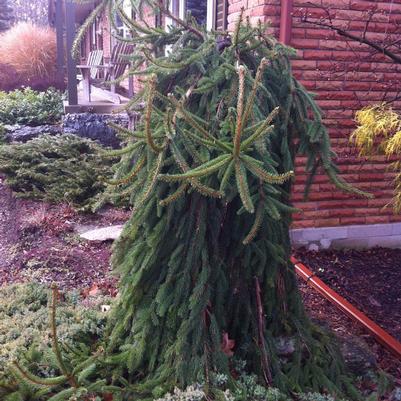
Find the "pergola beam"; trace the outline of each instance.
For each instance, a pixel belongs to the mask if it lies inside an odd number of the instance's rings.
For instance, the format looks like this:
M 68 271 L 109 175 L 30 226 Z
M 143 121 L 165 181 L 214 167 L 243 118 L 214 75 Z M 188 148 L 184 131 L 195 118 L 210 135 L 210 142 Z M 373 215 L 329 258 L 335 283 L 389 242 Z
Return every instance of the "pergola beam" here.
M 78 105 L 77 77 L 77 70 L 76 63 L 72 56 L 72 49 L 76 31 L 75 22 L 75 15 L 76 13 L 74 0 L 65 0 L 65 15 L 66 20 L 65 24 L 66 28 L 66 47 L 67 69 L 67 77 L 68 99 L 68 105 Z
M 55 26 L 56 30 L 57 50 L 57 77 L 60 81 L 64 80 L 64 63 L 65 59 L 64 46 L 64 32 L 63 9 L 63 4 L 62 0 L 56 0 L 55 9 Z
M 279 40 L 284 44 L 289 45 L 291 41 L 292 22 L 293 0 L 281 0 L 281 6 L 280 27 Z

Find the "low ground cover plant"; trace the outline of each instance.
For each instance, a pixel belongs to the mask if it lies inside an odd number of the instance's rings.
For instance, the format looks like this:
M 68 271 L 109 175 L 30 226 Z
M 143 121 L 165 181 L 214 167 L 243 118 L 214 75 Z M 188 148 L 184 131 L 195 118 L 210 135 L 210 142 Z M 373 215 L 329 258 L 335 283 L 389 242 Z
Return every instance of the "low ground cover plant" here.
M 0 146 L 0 173 L 4 174 L 6 184 L 10 186 L 17 196 L 44 200 L 57 203 L 66 202 L 78 209 L 89 209 L 94 202 L 94 198 L 104 190 L 107 180 L 112 174 L 111 164 L 113 159 L 105 159 L 101 156 L 105 149 L 93 141 L 80 138 L 74 135 L 67 135 L 52 136 L 45 134 L 24 144 L 18 143 Z
M 59 293 L 57 289 L 50 290 L 40 284 L 30 283 L 28 284 L 16 284 L 0 288 L 0 399 L 7 401 L 40 401 L 50 398 L 56 382 L 60 380 L 59 387 L 64 388 L 60 374 L 64 368 L 59 366 L 59 360 L 55 353 L 53 336 L 56 336 L 61 358 L 68 369 L 72 360 L 76 360 L 90 354 L 93 362 L 97 362 L 100 369 L 103 351 L 96 343 L 106 329 L 108 306 L 113 302 L 110 298 L 98 295 L 84 299 L 76 292 Z M 256 375 L 246 374 L 246 361 L 235 360 L 235 368 L 238 373 L 235 389 L 229 388 L 229 377 L 224 374 L 212 374 L 211 380 L 214 386 L 215 399 L 225 401 L 289 401 L 294 400 L 273 387 L 268 388 L 260 384 Z M 183 389 L 175 388 L 173 392 L 164 393 L 162 388 L 155 386 L 152 398 L 156 401 L 206 401 L 210 399 L 207 395 L 207 386 L 204 379 Z M 295 399 L 303 401 L 334 401 L 334 398 L 316 393 L 300 393 Z M 87 363 L 84 370 L 75 379 L 88 381 L 97 366 L 93 363 Z M 96 400 L 118 400 L 106 391 L 110 387 L 104 382 L 105 394 Z M 83 400 L 94 400 L 90 393 L 90 389 L 82 389 L 82 398 L 72 398 Z
M 6 131 L 4 126 L 0 123 L 0 146 L 3 142 L 4 144 L 5 137 L 4 139 Z
M 40 93 L 30 88 L 23 88 L 25 89 L 16 90 L 9 92 L 0 91 L 0 124 L 15 124 L 32 126 L 36 126 L 46 124 L 54 124 L 60 121 L 63 111 L 62 93 L 52 88 Z
M 12 362 L 18 360 L 19 366 L 45 378 L 53 376 L 58 370 L 57 364 L 54 357 L 51 353 L 52 342 L 49 309 L 49 290 L 39 284 L 31 283 L 6 286 L 0 288 L 0 400 L 32 400 L 40 389 L 43 393 L 43 386 L 26 385 L 23 380 L 17 386 L 15 368 Z M 102 335 L 106 321 L 106 313 L 101 310 L 102 305 L 110 303 L 110 299 L 101 296 L 83 301 L 77 293 L 70 292 L 62 295 L 58 301 L 56 322 L 57 326 L 57 336 L 64 348 L 73 348 L 77 342 L 83 342 L 90 349 L 91 345 Z

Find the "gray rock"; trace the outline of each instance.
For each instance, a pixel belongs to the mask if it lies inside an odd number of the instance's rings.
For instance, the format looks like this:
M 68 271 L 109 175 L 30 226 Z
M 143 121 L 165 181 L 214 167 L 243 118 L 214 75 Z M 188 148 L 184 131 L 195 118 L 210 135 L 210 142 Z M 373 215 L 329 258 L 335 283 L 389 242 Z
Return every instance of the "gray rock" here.
M 377 364 L 376 359 L 374 355 L 370 350 L 368 345 L 362 340 L 358 338 L 354 337 L 343 337 L 339 338 L 340 346 L 345 362 L 349 370 L 356 375 L 361 376 L 368 373 L 371 370 L 376 368 Z
M 277 354 L 280 356 L 288 357 L 292 355 L 295 351 L 295 342 L 294 338 L 290 337 L 278 337 L 275 341 L 276 348 L 277 350 Z
M 319 246 L 317 244 L 313 243 L 312 243 L 308 246 L 308 250 L 311 251 L 315 251 L 315 252 L 319 251 Z
M 28 126 L 16 125 L 5 125 L 5 140 L 8 142 L 26 142 L 30 140 L 38 137 L 44 134 L 57 135 L 62 132 L 62 128 L 57 125 L 44 125 L 32 127 Z
M 401 387 L 396 387 L 391 393 L 389 397 L 389 400 L 392 401 L 401 401 Z
M 91 231 L 96 229 L 99 227 L 95 224 L 81 224 L 77 223 L 79 224 L 74 224 L 74 230 L 78 235 L 83 234 L 89 231 Z
M 114 148 L 120 148 L 120 141 L 117 136 L 115 130 L 108 126 L 109 121 L 127 128 L 130 120 L 126 114 L 104 114 L 82 113 L 76 114 L 68 114 L 63 117 L 63 128 L 65 133 L 74 134 L 78 136 L 95 140 L 101 143 L 102 145 Z
M 87 240 L 92 241 L 102 241 L 115 240 L 119 238 L 123 229 L 123 225 L 113 225 L 115 226 L 111 226 L 99 228 L 84 232 L 84 233 L 80 234 L 80 237 Z
M 321 239 L 320 241 L 320 245 L 322 249 L 329 249 L 331 245 L 331 240 L 329 239 Z

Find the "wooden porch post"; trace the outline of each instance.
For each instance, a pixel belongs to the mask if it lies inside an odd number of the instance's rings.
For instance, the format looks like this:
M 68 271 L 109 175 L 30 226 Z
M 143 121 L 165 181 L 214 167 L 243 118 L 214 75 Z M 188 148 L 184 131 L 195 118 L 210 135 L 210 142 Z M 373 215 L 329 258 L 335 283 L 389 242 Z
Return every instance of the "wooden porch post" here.
M 55 19 L 56 30 L 57 48 L 57 77 L 61 83 L 64 79 L 64 63 L 65 59 L 64 48 L 64 28 L 63 11 L 63 7 L 62 0 L 56 0 L 55 13 L 56 14 Z
M 66 42 L 67 64 L 67 75 L 68 101 L 69 105 L 78 105 L 77 80 L 77 70 L 76 63 L 72 56 L 71 52 L 76 31 L 75 30 L 75 5 L 74 0 L 65 0 L 65 4 L 66 24 Z
M 289 45 L 291 41 L 292 21 L 293 0 L 281 0 L 281 10 L 280 25 L 280 29 L 279 40 L 284 44 Z

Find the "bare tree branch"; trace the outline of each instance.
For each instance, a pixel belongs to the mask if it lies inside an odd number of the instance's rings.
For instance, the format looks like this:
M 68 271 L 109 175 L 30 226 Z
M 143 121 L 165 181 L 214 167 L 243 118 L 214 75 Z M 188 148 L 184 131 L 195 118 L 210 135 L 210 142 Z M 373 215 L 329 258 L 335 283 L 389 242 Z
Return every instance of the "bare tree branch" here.
M 311 21 L 306 18 L 302 20 L 303 22 L 330 29 L 335 31 L 339 35 L 360 43 L 365 44 L 376 50 L 376 51 L 385 55 L 398 64 L 401 64 L 401 57 L 397 55 L 391 51 L 387 49 L 387 47 L 378 44 L 366 38 L 357 36 L 331 24 L 320 21 Z

